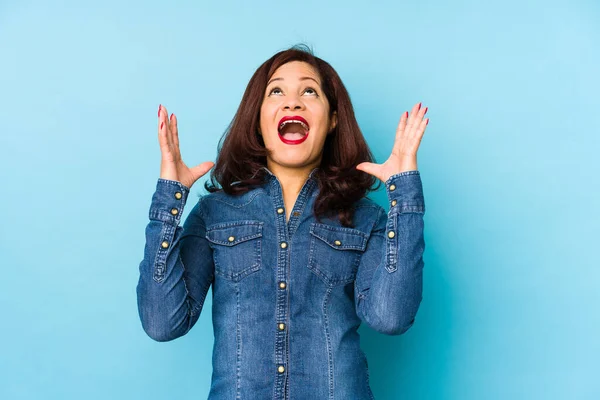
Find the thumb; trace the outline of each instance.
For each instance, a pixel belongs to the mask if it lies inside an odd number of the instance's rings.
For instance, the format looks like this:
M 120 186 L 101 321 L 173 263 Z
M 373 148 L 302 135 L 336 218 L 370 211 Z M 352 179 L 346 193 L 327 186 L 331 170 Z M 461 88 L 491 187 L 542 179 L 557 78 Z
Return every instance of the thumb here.
M 357 165 L 356 168 L 357 169 L 379 178 L 380 166 L 377 164 L 372 163 L 368 162 L 364 162 Z
M 214 162 L 210 161 L 208 161 L 200 164 L 190 169 L 195 178 L 198 179 L 204 175 L 214 166 Z

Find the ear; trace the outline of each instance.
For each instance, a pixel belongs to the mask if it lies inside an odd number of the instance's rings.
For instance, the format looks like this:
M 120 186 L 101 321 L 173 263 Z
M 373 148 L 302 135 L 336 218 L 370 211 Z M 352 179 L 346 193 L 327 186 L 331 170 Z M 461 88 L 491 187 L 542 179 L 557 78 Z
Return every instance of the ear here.
M 337 111 L 334 111 L 331 118 L 331 122 L 329 132 L 333 131 L 337 125 Z

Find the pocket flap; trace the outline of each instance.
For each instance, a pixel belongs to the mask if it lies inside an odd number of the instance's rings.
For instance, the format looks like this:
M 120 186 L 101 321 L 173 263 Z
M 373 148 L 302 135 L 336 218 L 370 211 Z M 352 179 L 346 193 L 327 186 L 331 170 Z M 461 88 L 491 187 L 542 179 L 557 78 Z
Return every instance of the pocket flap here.
M 314 236 L 322 240 L 333 248 L 340 250 L 357 250 L 364 251 L 366 247 L 368 236 L 367 234 L 359 230 L 353 228 L 332 226 L 320 223 L 313 223 L 310 229 L 310 233 Z
M 242 242 L 260 237 L 262 237 L 262 230 L 263 222 L 257 221 L 237 221 L 235 222 L 221 223 L 207 227 L 206 234 L 206 239 L 213 243 L 228 246 L 233 246 Z

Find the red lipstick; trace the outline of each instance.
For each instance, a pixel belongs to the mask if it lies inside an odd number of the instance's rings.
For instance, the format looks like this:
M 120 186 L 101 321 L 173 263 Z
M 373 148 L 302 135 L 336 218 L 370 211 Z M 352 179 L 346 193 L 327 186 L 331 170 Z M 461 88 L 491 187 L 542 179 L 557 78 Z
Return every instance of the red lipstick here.
M 309 125 L 307 121 L 303 117 L 299 116 L 285 116 L 279 121 L 278 128 L 279 138 L 286 144 L 294 145 L 299 144 L 305 141 L 309 134 Z M 293 140 L 289 139 L 285 139 L 281 134 L 279 129 L 284 121 L 292 120 L 301 122 L 305 125 L 306 133 L 302 138 Z

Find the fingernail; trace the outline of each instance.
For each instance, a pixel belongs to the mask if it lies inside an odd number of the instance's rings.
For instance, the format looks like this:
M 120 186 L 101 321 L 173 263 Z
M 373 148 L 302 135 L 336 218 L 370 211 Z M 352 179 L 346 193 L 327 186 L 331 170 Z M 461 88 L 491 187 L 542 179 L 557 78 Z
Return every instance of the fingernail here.
M 419 111 L 421 107 L 421 105 L 423 103 L 420 102 L 418 106 Z
M 170 117 L 170 120 L 174 119 L 173 118 L 173 114 L 174 116 L 173 112 Z
M 427 119 L 426 124 L 427 125 L 428 125 L 429 119 Z
M 161 106 L 159 103 L 158 114 L 158 116 L 160 116 L 160 112 Z
M 405 111 L 405 117 L 408 118 L 408 113 L 409 112 Z
M 164 123 L 165 122 L 161 122 L 160 130 L 161 128 L 162 130 Z
M 424 115 L 427 113 L 428 107 L 426 107 L 424 113 Z

